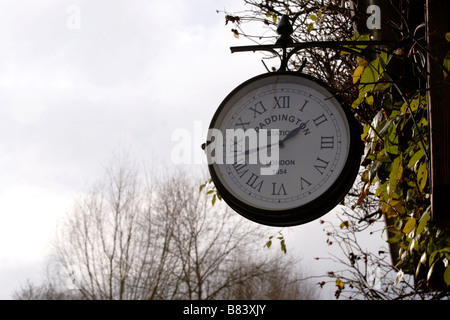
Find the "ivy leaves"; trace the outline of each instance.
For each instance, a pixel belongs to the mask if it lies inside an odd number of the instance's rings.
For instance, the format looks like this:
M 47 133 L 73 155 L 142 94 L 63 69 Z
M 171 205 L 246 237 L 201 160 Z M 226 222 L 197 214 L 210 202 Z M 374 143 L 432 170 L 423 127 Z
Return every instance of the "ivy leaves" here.
M 200 185 L 199 190 L 200 194 L 204 189 L 206 190 L 206 194 L 208 195 L 212 194 L 212 198 L 211 202 L 212 206 L 214 206 L 217 200 L 222 200 L 222 198 L 217 190 L 214 186 L 214 184 L 212 178 L 211 178 L 204 183 L 205 184 Z
M 359 97 L 353 102 L 352 107 L 357 108 L 361 103 L 365 102 L 369 105 L 373 105 L 374 101 L 373 92 L 383 91 L 392 85 L 388 82 L 383 82 L 384 71 L 390 59 L 386 51 L 378 56 L 375 60 L 369 62 L 361 58 L 358 58 L 358 66 L 353 73 L 353 83 L 355 84 L 359 83 Z
M 287 254 L 287 248 L 285 240 L 283 235 L 280 231 L 278 234 L 280 234 L 275 238 L 278 239 L 280 243 L 280 247 L 281 251 L 285 254 Z M 271 235 L 265 245 L 269 250 L 273 242 L 274 237 L 272 234 L 272 237 Z
M 428 149 L 429 141 L 429 126 L 427 116 L 427 104 L 426 97 L 418 91 L 407 96 L 402 93 L 398 94 L 393 90 L 393 84 L 385 73 L 387 67 L 394 53 L 382 52 L 371 62 L 358 57 L 358 65 L 353 74 L 353 84 L 358 87 L 358 95 L 351 104 L 357 113 L 368 109 L 376 111 L 370 121 L 366 121 L 361 138 L 365 141 L 365 170 L 362 175 L 362 180 L 365 184 L 361 195 L 367 194 L 370 188 L 374 189 L 384 215 L 394 222 L 385 228 L 392 236 L 386 241 L 391 244 L 398 243 L 400 250 L 400 260 L 396 267 L 400 269 L 398 281 L 402 278 L 403 273 L 411 273 L 418 277 L 421 269 L 426 268 L 426 280 L 429 281 L 434 273 L 436 264 L 444 264 L 444 271 L 439 275 L 446 285 L 450 285 L 450 267 L 448 263 L 450 256 L 450 241 L 448 234 L 435 228 L 430 221 L 431 216 Z

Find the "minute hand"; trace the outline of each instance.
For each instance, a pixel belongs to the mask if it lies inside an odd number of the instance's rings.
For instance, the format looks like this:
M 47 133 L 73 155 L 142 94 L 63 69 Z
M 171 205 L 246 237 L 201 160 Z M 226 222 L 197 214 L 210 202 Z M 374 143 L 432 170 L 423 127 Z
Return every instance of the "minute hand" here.
M 306 123 L 301 123 L 300 126 L 289 132 L 284 139 L 279 142 L 279 145 L 282 149 L 284 146 L 285 142 L 286 142 L 299 134 L 300 131 L 306 128 Z
M 249 154 L 254 152 L 258 152 L 262 150 L 268 148 L 266 149 L 270 149 L 273 146 L 277 144 L 271 144 L 266 146 L 255 148 L 257 149 L 247 150 L 245 151 L 245 155 L 249 155 Z

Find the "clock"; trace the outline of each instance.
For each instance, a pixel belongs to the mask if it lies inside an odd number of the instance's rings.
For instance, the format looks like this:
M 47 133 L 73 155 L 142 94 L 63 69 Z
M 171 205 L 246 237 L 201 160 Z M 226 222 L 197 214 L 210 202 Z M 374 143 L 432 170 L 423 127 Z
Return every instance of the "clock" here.
M 229 206 L 244 217 L 261 224 L 272 226 L 292 226 L 307 223 L 329 212 L 341 202 L 352 186 L 359 171 L 363 147 L 360 137 L 361 131 L 358 123 L 350 111 L 343 107 L 327 87 L 312 78 L 293 72 L 279 72 L 260 75 L 245 82 L 232 91 L 220 105 L 214 115 L 209 128 L 207 154 L 209 172 L 218 192 Z

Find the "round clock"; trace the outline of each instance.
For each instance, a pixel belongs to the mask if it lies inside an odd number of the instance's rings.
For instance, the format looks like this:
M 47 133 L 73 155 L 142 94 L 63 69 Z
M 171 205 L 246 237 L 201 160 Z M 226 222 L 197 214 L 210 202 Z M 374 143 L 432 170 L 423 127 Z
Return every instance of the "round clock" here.
M 353 115 L 343 107 L 324 85 L 306 76 L 291 72 L 279 72 L 260 75 L 245 82 L 232 91 L 220 105 L 211 121 L 208 140 L 207 155 L 211 177 L 219 193 L 229 206 L 243 216 L 258 223 L 273 226 L 290 226 L 302 224 L 314 220 L 330 211 L 341 202 L 352 186 L 359 170 L 362 152 L 362 145 L 359 126 Z

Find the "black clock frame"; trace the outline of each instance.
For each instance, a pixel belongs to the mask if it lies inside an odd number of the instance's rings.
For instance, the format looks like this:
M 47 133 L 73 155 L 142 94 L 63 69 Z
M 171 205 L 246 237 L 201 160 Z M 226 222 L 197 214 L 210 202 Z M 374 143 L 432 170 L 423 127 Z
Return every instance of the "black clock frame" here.
M 283 227 L 299 225 L 307 223 L 317 219 L 329 212 L 339 204 L 345 197 L 353 185 L 360 169 L 361 157 L 363 153 L 363 144 L 361 140 L 361 127 L 349 109 L 343 106 L 339 98 L 335 97 L 344 113 L 349 126 L 350 134 L 350 146 L 349 151 L 345 165 L 337 180 L 326 192 L 317 198 L 306 204 L 296 208 L 281 210 L 264 210 L 250 206 L 235 197 L 221 181 L 212 164 L 208 165 L 209 171 L 216 188 L 220 195 L 231 208 L 241 215 L 250 220 L 263 225 Z M 212 129 L 216 128 L 215 124 L 219 116 L 223 111 L 229 100 L 240 91 L 254 82 L 267 77 L 273 77 L 283 75 L 288 75 L 305 78 L 314 82 L 331 93 L 331 89 L 320 81 L 312 77 L 295 72 L 287 71 L 280 71 L 278 72 L 261 74 L 246 81 L 234 89 L 223 101 L 216 111 L 213 117 L 209 128 Z

